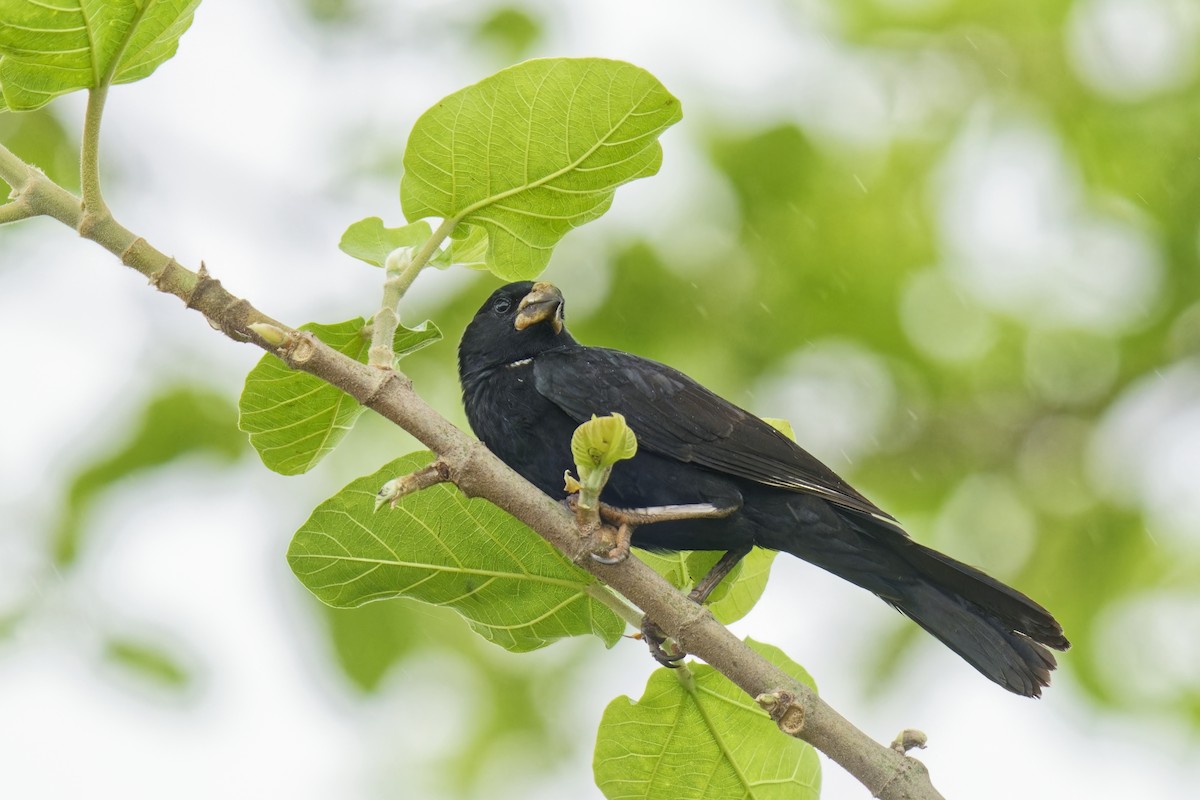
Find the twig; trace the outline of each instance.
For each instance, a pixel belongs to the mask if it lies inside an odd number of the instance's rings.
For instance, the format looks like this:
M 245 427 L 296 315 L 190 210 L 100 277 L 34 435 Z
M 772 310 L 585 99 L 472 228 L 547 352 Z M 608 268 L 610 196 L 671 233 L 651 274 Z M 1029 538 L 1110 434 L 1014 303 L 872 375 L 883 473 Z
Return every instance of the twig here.
M 481 444 L 451 424 L 412 390 L 411 383 L 390 372 L 382 381 L 380 371 L 339 353 L 308 334 L 297 332 L 263 314 L 247 302 L 232 295 L 205 271 L 191 272 L 120 225 L 111 216 L 81 230 L 81 234 L 118 256 L 122 262 L 147 276 L 157 289 L 176 296 L 205 316 L 212 326 L 237 341 L 249 341 L 279 356 L 294 368 L 304 370 L 339 388 L 413 435 L 437 454 L 449 469 L 449 478 L 468 496 L 482 497 L 516 516 L 567 555 L 578 556 L 579 536 L 576 521 L 568 511 L 510 469 Z M 856 777 L 876 797 L 892 800 L 942 797 L 931 784 L 926 768 L 918 761 L 870 739 L 811 691 L 762 658 L 640 560 L 630 559 L 611 566 L 585 558 L 575 560 L 646 613 L 682 647 L 720 671 L 752 697 L 788 691 L 794 698 L 786 704 L 804 721 L 795 735 L 813 745 Z M 51 216 L 79 230 L 83 213 L 79 199 L 41 175 L 0 145 L 0 177 L 13 185 L 27 185 L 24 195 L 34 212 Z
M 449 466 L 442 459 L 438 459 L 423 468 L 406 475 L 391 479 L 384 484 L 376 495 L 375 510 L 377 511 L 386 503 L 394 509 L 398 501 L 407 495 L 430 487 L 437 484 L 449 481 Z
M 19 198 L 0 205 L 0 225 L 9 223 L 29 218 L 37 214 L 24 202 Z
M 385 262 L 385 276 L 383 298 L 380 310 L 376 313 L 373 320 L 372 343 L 368 352 L 368 364 L 381 369 L 390 369 L 394 367 L 393 338 L 400 321 L 398 310 L 399 303 L 423 267 L 414 262 L 412 248 L 400 247 L 389 254 Z

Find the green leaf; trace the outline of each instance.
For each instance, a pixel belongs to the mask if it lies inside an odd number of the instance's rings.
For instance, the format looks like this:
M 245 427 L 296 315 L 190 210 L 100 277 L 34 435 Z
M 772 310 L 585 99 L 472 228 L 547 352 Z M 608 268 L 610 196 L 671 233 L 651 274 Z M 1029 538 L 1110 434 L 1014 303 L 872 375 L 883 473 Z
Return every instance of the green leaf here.
M 488 241 L 486 230 L 480 226 L 460 224 L 452 232 L 451 236 L 445 247 L 439 250 L 429 262 L 436 267 L 443 268 L 453 265 L 459 265 L 474 269 L 487 269 L 486 257 Z
M 594 58 L 568 59 L 537 59 L 511 67 L 448 96 L 422 115 L 414 126 L 405 152 L 401 199 L 406 218 L 440 217 L 485 228 L 488 236 L 487 265 L 492 272 L 507 280 L 529 279 L 542 272 L 556 243 L 571 229 L 598 217 L 608 209 L 618 185 L 657 173 L 663 155 L 657 137 L 682 116 L 679 102 L 651 74 L 628 63 Z
M 248 374 L 239 403 L 238 428 L 249 435 L 251 443 L 267 467 L 281 474 L 292 475 L 307 472 L 338 444 L 365 409 L 354 399 L 337 388 L 309 374 L 291 369 L 276 356 L 267 353 Z M 370 344 L 370 331 L 362 317 L 331 325 L 311 323 L 300 328 L 342 353 L 365 364 Z M 441 333 L 431 322 L 415 330 L 398 327 L 393 344 L 397 359 L 441 339 Z
M 712 592 L 705 604 L 720 622 L 728 624 L 744 617 L 760 599 L 769 578 L 769 571 L 778 552 L 755 547 Z M 686 591 L 691 590 L 725 553 L 721 551 L 693 551 L 653 552 L 638 550 L 638 557 L 677 588 Z
M 616 698 L 604 711 L 598 734 L 594 758 L 595 781 L 608 799 L 669 797 L 673 800 L 712 800 L 753 798 L 757 800 L 815 798 L 820 794 L 820 764 L 815 749 L 798 739 L 781 734 L 774 723 L 749 696 L 713 668 L 691 662 L 686 673 L 681 670 L 658 669 L 651 675 L 642 698 L 636 702 L 625 696 Z M 812 677 L 777 648 L 747 639 L 747 645 L 795 678 L 813 687 Z
M 596 579 L 569 562 L 554 548 L 514 518 L 486 501 L 466 498 L 449 484 L 439 484 L 405 498 L 396 509 L 373 513 L 375 494 L 385 481 L 426 466 L 433 458 L 431 453 L 414 453 L 387 464 L 374 474 L 356 480 L 318 506 L 295 535 L 288 552 L 289 563 L 301 582 L 323 602 L 337 607 L 352 607 L 383 598 L 408 597 L 456 609 L 481 636 L 511 651 L 522 652 L 539 648 L 561 638 L 592 633 L 611 646 L 623 634 L 624 621 L 588 593 L 600 587 Z
M 774 551 L 756 547 L 738 564 L 738 574 L 722 581 L 711 594 L 707 604 L 718 621 L 728 624 L 744 617 L 757 603 L 765 590 L 773 563 L 778 553 Z
M 94 88 L 107 83 L 127 83 L 145 78 L 176 52 L 179 39 L 190 25 L 199 0 L 56 0 L 52 3 L 7 1 L 0 4 L 0 89 L 9 108 L 19 111 L 36 109 L 57 96 L 74 90 Z
M 429 223 L 421 221 L 397 228 L 387 228 L 380 217 L 370 217 L 354 223 L 347 228 L 339 243 L 339 248 L 348 255 L 379 267 L 383 267 L 387 256 L 394 250 L 400 247 L 419 247 L 427 241 L 432 233 Z

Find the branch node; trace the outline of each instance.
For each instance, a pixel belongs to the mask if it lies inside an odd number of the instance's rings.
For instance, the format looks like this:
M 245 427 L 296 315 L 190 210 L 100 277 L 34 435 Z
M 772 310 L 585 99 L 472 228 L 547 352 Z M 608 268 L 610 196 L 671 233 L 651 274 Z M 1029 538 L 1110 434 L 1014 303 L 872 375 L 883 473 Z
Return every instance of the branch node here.
M 408 379 L 392 367 L 379 367 L 376 373 L 378 377 L 374 384 L 362 401 L 363 406 L 372 408 L 387 391 L 392 382 L 398 380 L 404 381 Z
M 901 756 L 898 761 L 894 770 L 884 783 L 877 789 L 872 790 L 872 797 L 879 797 L 892 796 L 891 787 L 899 781 L 907 783 L 913 783 L 910 773 L 917 775 L 917 782 L 927 784 L 926 788 L 931 792 L 930 796 L 940 800 L 941 796 L 928 782 L 928 770 L 922 762 L 905 754 L 903 750 L 906 736 L 917 735 L 924 739 L 924 734 L 918 731 L 905 729 L 897 738 L 896 742 L 892 743 L 891 748 Z M 919 748 L 924 744 L 918 744 Z
M 213 278 L 202 261 L 196 275 L 196 281 L 194 286 L 184 299 L 186 307 L 190 309 L 201 310 L 199 306 L 207 292 L 214 290 L 220 290 L 221 285 L 219 280 Z M 181 270 L 185 269 L 172 256 L 162 271 L 164 275 L 172 270 Z
M 754 699 L 768 714 L 777 725 L 781 731 L 790 736 L 796 737 L 803 731 L 805 723 L 805 710 L 799 702 L 795 693 L 788 690 L 781 689 L 759 695 Z
M 82 212 L 76 230 L 80 237 L 90 239 L 96 239 L 96 230 L 113 220 L 113 216 L 106 207 L 96 210 L 91 209 L 84 204 L 82 208 Z
M 185 268 L 175 259 L 171 256 L 161 268 L 149 273 L 149 283 L 157 290 L 165 293 L 174 294 L 173 287 L 178 283 L 178 279 L 181 273 L 191 275 L 190 271 Z M 145 241 L 139 238 L 134 240 L 121 254 L 122 262 L 128 265 L 141 259 L 140 250 Z M 193 307 L 189 296 L 182 298 L 188 308 Z
M 281 348 L 281 353 L 287 362 L 293 367 L 304 364 L 312 358 L 317 348 L 317 341 L 311 333 L 297 330 Z
M 133 253 L 136 248 L 149 246 L 144 238 L 140 237 L 136 237 L 130 244 L 119 253 L 118 257 L 123 265 L 129 266 L 134 258 Z M 164 269 L 150 275 L 149 280 L 150 284 L 161 290 L 159 283 L 160 276 L 173 262 L 173 258 Z M 178 267 L 177 262 L 174 266 Z
M 902 755 L 915 748 L 922 749 L 926 748 L 927 736 L 924 732 L 914 729 L 903 729 L 889 747 Z

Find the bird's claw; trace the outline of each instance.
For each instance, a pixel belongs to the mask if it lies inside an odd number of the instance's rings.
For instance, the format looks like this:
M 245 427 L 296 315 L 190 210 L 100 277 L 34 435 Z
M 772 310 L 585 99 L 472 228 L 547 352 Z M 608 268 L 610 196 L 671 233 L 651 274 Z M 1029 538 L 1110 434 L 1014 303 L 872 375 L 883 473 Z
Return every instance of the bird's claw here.
M 587 554 L 596 564 L 613 565 L 623 562 L 629 557 L 633 526 L 622 523 L 614 531 L 613 527 L 593 524 L 588 525 L 580 519 L 581 534 L 594 536 L 593 542 L 597 547 Z M 568 509 L 580 517 L 577 493 L 567 497 L 563 502 Z
M 646 642 L 651 655 L 659 664 L 667 668 L 676 669 L 681 666 L 680 662 L 686 657 L 686 653 L 678 649 L 674 642 L 671 642 L 658 626 L 647 618 L 644 618 L 641 628 L 641 638 Z
M 595 552 L 589 553 L 591 560 L 597 563 L 607 565 L 613 565 L 623 562 L 628 556 L 628 551 L 619 552 L 615 547 L 607 552 L 607 554 Z

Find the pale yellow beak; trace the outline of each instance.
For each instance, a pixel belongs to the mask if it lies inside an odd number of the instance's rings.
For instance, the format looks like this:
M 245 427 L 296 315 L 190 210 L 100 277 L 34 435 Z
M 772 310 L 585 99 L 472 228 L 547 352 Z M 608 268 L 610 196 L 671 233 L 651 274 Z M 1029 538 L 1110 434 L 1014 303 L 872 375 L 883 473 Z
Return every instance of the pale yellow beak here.
M 552 284 L 545 282 L 538 282 L 520 302 L 514 325 L 517 330 L 524 330 L 533 325 L 543 322 L 549 322 L 557 335 L 563 331 L 563 307 L 564 299 L 560 290 Z

